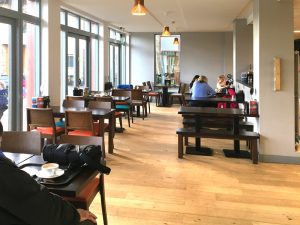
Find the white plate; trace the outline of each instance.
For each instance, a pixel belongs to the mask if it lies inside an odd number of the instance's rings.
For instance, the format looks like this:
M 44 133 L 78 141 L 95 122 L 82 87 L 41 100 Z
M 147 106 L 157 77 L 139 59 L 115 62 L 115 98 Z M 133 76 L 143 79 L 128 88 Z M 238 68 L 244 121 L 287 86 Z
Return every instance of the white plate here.
M 47 179 L 56 178 L 62 176 L 64 174 L 64 170 L 62 169 L 57 169 L 55 174 L 51 175 L 47 174 L 42 170 L 39 170 L 36 174 L 37 177 Z

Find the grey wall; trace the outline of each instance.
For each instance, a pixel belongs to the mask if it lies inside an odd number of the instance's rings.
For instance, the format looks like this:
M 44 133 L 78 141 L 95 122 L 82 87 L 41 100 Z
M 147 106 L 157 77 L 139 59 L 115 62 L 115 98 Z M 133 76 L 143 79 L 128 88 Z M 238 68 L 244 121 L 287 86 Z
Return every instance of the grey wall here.
M 180 72 L 181 70 L 180 78 L 182 83 L 183 82 L 189 83 L 195 74 L 202 74 L 207 76 L 212 87 L 215 87 L 218 75 L 223 74 L 232 73 L 232 64 L 233 60 L 232 55 L 232 32 L 214 32 L 196 33 L 192 33 L 181 33 Z M 142 82 L 147 80 L 154 81 L 154 33 L 132 33 L 131 36 L 131 84 L 141 84 Z
M 154 54 L 155 56 L 154 47 L 154 33 L 133 33 L 130 37 L 131 46 L 130 51 L 130 55 L 131 59 L 130 64 L 130 78 L 131 84 L 137 85 L 141 85 L 144 81 L 154 81 Z
M 228 33 L 220 32 L 207 32 L 203 33 L 183 33 L 181 36 L 181 60 L 180 64 L 181 68 L 181 81 L 184 82 L 189 83 L 195 74 L 207 75 L 209 83 L 214 88 L 216 85 L 218 75 L 226 73 L 232 73 L 232 34 L 231 37 L 231 43 L 228 39 L 229 37 Z

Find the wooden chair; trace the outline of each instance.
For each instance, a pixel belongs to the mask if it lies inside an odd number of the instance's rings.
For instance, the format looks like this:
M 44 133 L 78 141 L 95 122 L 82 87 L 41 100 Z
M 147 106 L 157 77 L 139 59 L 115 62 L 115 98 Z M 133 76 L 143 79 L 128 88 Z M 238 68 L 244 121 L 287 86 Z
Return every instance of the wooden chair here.
M 145 98 L 141 89 L 135 89 L 131 90 L 131 96 L 132 102 L 131 100 L 132 107 L 138 106 L 136 107 L 142 107 L 142 114 L 143 112 L 142 117 L 144 121 L 144 117 L 147 116 L 147 100 Z
M 102 97 L 96 97 L 95 100 L 97 102 L 102 102 L 111 103 L 108 105 L 103 105 L 96 103 L 91 103 L 93 105 L 92 107 L 97 108 L 110 108 L 108 109 L 114 108 L 115 110 L 115 105 L 111 96 L 104 96 Z M 119 118 L 119 122 L 121 130 L 123 130 L 122 121 L 122 113 L 118 111 L 115 111 L 115 118 Z M 89 105 L 89 108 L 91 108 L 91 107 L 90 103 Z M 116 122 L 115 124 L 115 129 L 116 127 Z M 89 101 L 92 102 L 94 101 Z
M 123 113 L 127 114 L 128 120 L 128 125 L 130 128 L 130 116 L 133 124 L 132 110 L 131 103 L 132 102 L 128 101 L 126 102 L 115 102 L 115 105 L 116 111 L 121 112 L 125 112 Z M 113 89 L 112 92 L 112 96 L 121 96 L 130 97 L 131 100 L 131 90 L 117 89 Z
M 86 188 L 85 188 L 75 197 L 63 197 L 64 200 L 68 201 L 72 204 L 77 208 L 89 209 L 89 207 L 97 194 L 98 193 L 100 194 L 101 206 L 102 210 L 103 222 L 106 225 L 108 224 L 107 217 L 106 203 L 105 198 L 104 175 L 100 174 L 99 178 L 94 178 Z M 61 143 L 68 143 L 76 145 L 100 145 L 103 155 L 106 151 L 103 151 L 103 139 L 102 137 L 98 137 L 90 136 L 91 137 L 83 136 L 78 136 L 62 135 L 60 142 Z M 106 162 L 102 159 L 103 163 L 105 163 Z
M 85 107 L 85 104 L 84 100 L 75 100 L 65 99 L 63 102 L 63 107 L 70 108 L 68 107 L 83 108 Z M 73 95 L 72 97 L 74 97 Z
M 146 82 L 148 87 L 149 87 L 150 92 L 148 93 L 149 99 L 150 102 L 152 99 L 152 97 L 154 97 L 156 102 L 156 105 L 157 107 L 160 101 L 160 99 L 161 93 L 159 92 L 154 91 L 154 89 L 153 89 L 150 81 L 148 81 Z
M 186 91 L 188 87 L 188 84 L 184 83 L 180 83 L 179 90 L 178 88 L 178 93 L 172 93 L 170 96 L 171 104 L 173 104 L 173 100 L 174 98 L 178 98 L 180 102 L 181 105 L 187 105 L 185 104 L 185 100 L 184 96 Z
M 150 115 L 150 98 L 149 94 L 150 90 L 148 86 L 146 85 L 140 86 L 138 85 L 134 88 L 139 89 L 141 89 L 143 92 L 144 97 L 148 104 L 148 111 Z M 145 83 L 144 81 L 143 83 Z
M 41 134 L 41 138 L 51 139 L 54 144 L 57 142 L 57 137 L 61 135 L 65 132 L 65 129 L 61 127 L 56 127 L 54 120 L 53 114 L 53 110 L 50 108 L 27 108 L 27 131 L 39 131 Z
M 41 143 L 42 145 L 41 138 L 41 133 L 39 132 L 13 131 L 4 131 L 2 135 L 1 148 L 4 152 L 19 153 L 25 153 L 29 154 L 40 155 L 41 153 Z
M 99 124 L 98 122 L 94 122 L 92 116 L 92 112 L 90 111 L 80 111 L 66 110 L 65 113 L 65 134 L 73 135 L 78 136 L 98 136 L 99 134 Z

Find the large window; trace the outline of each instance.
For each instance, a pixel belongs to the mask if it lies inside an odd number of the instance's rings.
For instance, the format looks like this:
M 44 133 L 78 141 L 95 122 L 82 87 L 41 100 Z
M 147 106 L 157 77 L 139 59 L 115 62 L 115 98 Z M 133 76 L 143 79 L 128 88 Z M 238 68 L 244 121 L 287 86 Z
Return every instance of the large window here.
M 0 116 L 5 130 L 26 130 L 26 107 L 31 107 L 31 103 L 32 97 L 40 95 L 40 10 L 40 0 L 2 0 L 0 4 L 0 29 L 1 33 L 0 38 L 0 61 L 1 65 L 0 72 Z
M 109 80 L 115 87 L 119 84 L 125 83 L 126 81 L 126 35 L 115 30 L 111 29 L 110 28 L 110 33 L 109 54 Z
M 100 38 L 99 33 L 99 24 L 95 22 L 74 13 L 71 13 L 65 10 L 61 10 L 60 16 L 61 26 L 61 53 L 62 61 L 61 59 L 62 72 L 61 83 L 64 85 L 61 98 L 64 99 L 66 95 L 73 95 L 74 88 L 79 88 L 81 89 L 88 88 L 93 91 L 99 91 L 99 42 Z

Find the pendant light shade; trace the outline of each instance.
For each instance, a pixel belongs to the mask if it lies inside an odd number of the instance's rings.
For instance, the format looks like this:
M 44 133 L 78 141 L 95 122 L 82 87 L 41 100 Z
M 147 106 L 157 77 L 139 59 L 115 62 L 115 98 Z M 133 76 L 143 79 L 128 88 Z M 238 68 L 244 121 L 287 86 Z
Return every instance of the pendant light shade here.
M 144 5 L 144 0 L 135 0 L 135 3 L 131 10 L 132 15 L 143 16 L 141 15 L 146 15 L 147 11 Z
M 170 36 L 171 35 L 169 29 L 169 27 L 167 26 L 165 26 L 161 35 L 164 36 Z
M 179 39 L 176 37 L 175 36 L 173 43 L 173 45 L 179 45 Z

